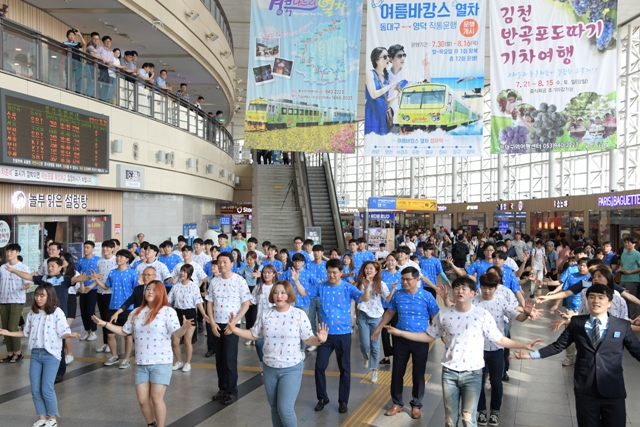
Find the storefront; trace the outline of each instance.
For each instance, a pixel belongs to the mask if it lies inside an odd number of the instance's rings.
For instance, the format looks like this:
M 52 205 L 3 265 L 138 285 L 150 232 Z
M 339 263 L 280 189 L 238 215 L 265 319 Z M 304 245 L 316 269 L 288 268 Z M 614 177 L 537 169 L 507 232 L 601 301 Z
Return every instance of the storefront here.
M 451 229 L 454 224 L 453 212 L 450 212 L 452 205 L 442 205 L 438 204 L 438 212 L 432 214 L 433 218 L 433 228 L 439 229 L 439 227 L 443 227 L 448 230 L 452 230 Z
M 122 192 L 117 192 L 82 188 L 44 187 L 24 185 L 0 184 L 0 221 L 4 221 L 7 225 L 0 223 L 1 228 L 9 229 L 9 241 L 21 244 L 23 261 L 33 270 L 37 269 L 43 258 L 44 243 L 49 238 L 61 243 L 64 249 L 76 257 L 82 257 L 82 247 L 85 240 L 95 241 L 98 254 L 102 242 L 112 238 L 122 239 Z
M 239 231 L 246 233 L 247 237 L 251 237 L 252 223 L 252 202 L 230 202 L 226 201 L 220 203 L 220 225 L 223 233 L 230 235 Z
M 517 202 L 498 202 L 495 206 L 495 211 L 493 215 L 493 227 L 498 229 L 502 234 L 506 234 L 508 229 L 513 233 L 519 231 L 526 234 L 527 214 L 525 208 L 525 204 L 522 200 Z
M 457 225 L 463 227 L 468 230 L 473 234 L 474 234 L 487 228 L 486 221 L 486 214 L 480 210 L 480 205 L 476 204 L 469 204 L 464 207 L 465 211 L 457 213 Z
M 584 211 L 581 205 L 572 200 L 574 198 L 564 197 L 566 198 L 540 200 L 535 207 L 535 211 L 531 212 L 530 234 L 533 236 L 540 232 L 543 236 L 549 236 L 549 233 L 554 232 L 558 233 L 564 231 L 567 235 L 569 243 L 571 243 L 571 237 L 580 229 L 585 229 L 585 224 Z M 539 208 L 542 203 L 542 209 Z
M 589 227 L 591 234 L 597 237 L 600 242 L 608 240 L 611 241 L 614 248 L 618 248 L 622 246 L 624 237 L 630 235 L 640 240 L 640 194 L 626 194 L 614 193 L 609 195 L 604 195 L 597 198 L 597 209 L 589 210 Z

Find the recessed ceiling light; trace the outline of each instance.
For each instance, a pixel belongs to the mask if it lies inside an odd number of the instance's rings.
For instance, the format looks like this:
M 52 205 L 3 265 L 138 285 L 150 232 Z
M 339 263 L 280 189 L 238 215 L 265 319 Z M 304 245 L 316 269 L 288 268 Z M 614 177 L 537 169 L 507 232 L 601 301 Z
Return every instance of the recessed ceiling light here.
M 57 58 L 57 56 L 55 55 L 51 55 L 51 58 Z
M 16 51 L 20 51 L 23 49 L 19 48 L 15 48 Z

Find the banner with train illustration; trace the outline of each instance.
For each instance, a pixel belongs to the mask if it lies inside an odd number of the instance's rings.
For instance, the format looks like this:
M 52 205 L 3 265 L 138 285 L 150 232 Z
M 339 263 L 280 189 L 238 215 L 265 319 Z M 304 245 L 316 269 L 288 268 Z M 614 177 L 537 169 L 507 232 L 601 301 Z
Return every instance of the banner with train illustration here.
M 362 19 L 362 0 L 302 1 L 272 0 L 251 0 L 251 11 L 248 71 L 244 142 L 246 148 L 306 152 L 354 152 L 356 136 L 357 90 Z

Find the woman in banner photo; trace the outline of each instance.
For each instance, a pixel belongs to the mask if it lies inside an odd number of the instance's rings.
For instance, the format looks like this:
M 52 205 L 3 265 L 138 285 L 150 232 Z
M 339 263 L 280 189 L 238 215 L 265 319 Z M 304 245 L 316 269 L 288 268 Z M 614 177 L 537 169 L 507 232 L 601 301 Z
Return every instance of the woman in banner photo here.
M 370 57 L 373 68 L 366 78 L 365 103 L 365 134 L 374 133 L 380 135 L 386 135 L 389 130 L 387 123 L 387 111 L 388 103 L 394 100 L 387 100 L 387 93 L 398 86 L 389 84 L 389 76 L 387 68 L 390 61 L 386 48 L 382 47 L 376 47 L 371 53 Z

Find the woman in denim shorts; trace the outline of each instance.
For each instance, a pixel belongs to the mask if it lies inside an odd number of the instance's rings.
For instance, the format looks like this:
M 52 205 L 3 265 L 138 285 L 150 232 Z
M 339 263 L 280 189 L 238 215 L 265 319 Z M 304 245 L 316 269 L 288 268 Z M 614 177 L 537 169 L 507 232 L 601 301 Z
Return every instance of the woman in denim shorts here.
M 134 338 L 136 361 L 136 392 L 142 413 L 149 427 L 164 427 L 166 418 L 166 406 L 163 399 L 172 374 L 172 335 L 179 338 L 183 336 L 189 327 L 193 325 L 193 321 L 185 318 L 181 327 L 175 310 L 169 306 L 167 293 L 164 284 L 159 281 L 152 281 L 147 285 L 142 305 L 131 313 L 126 323 L 121 327 L 99 319 L 94 315 L 92 319 L 99 325 L 119 335 L 125 336 L 133 334 Z

